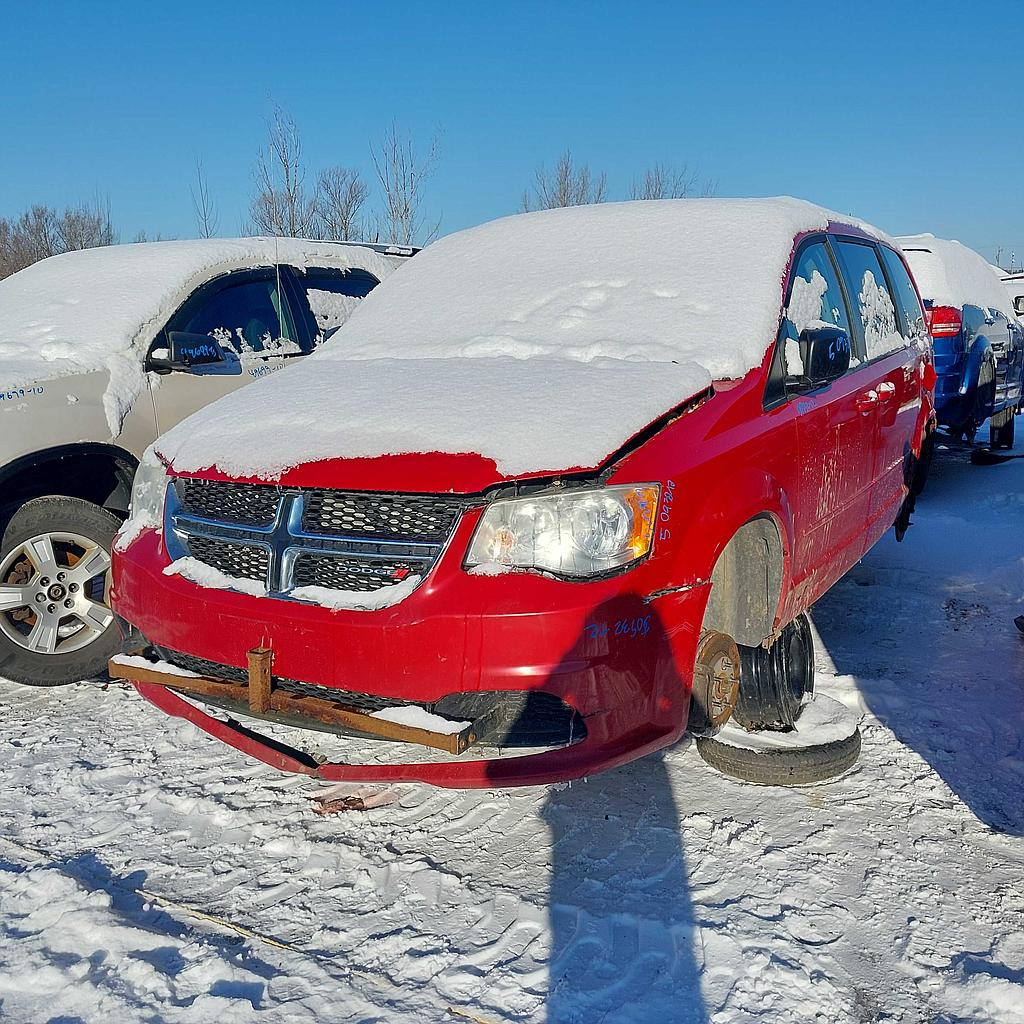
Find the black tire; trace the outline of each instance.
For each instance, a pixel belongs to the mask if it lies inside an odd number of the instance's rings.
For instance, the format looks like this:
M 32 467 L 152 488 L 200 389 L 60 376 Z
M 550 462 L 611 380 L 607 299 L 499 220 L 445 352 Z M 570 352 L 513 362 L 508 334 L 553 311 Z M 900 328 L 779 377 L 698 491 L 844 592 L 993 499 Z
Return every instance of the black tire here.
M 99 545 L 108 553 L 112 550 L 113 539 L 122 521 L 101 507 L 80 499 L 60 496 L 47 496 L 27 502 L 10 518 L 0 543 L 0 566 L 19 545 L 39 535 L 65 533 L 81 536 Z M 116 620 L 111 618 L 109 625 L 86 646 L 68 653 L 39 654 L 21 647 L 0 628 L 0 676 L 23 684 L 39 686 L 57 686 L 95 677 L 105 672 L 108 659 L 120 650 L 121 636 Z
M 851 736 L 845 739 L 800 749 L 783 749 L 768 751 L 756 751 L 733 746 L 712 738 L 697 738 L 696 743 L 698 752 L 705 762 L 723 773 L 746 782 L 762 785 L 783 786 L 801 786 L 830 779 L 849 769 L 857 760 L 861 747 L 861 736 L 858 728 Z
M 984 362 L 981 367 L 979 373 L 979 380 L 975 390 L 974 409 L 964 429 L 964 435 L 969 444 L 973 444 L 978 430 L 988 417 L 996 399 L 996 377 L 995 366 L 990 362 Z
M 1012 449 L 1014 444 L 1015 426 L 1015 420 L 1014 411 L 1012 407 L 990 420 L 989 428 L 990 432 L 990 449 Z M 1000 419 L 1004 422 L 996 423 L 996 419 Z
M 910 483 L 910 493 L 915 499 L 923 493 L 933 464 L 936 438 L 936 430 L 930 430 L 926 434 L 922 442 L 920 455 L 916 461 Z
M 783 629 L 778 639 L 768 648 L 739 646 L 741 665 L 739 695 L 732 719 L 747 730 L 767 730 L 788 731 L 792 729 L 800 713 L 804 698 L 814 691 L 814 657 L 812 633 L 807 615 L 802 614 Z

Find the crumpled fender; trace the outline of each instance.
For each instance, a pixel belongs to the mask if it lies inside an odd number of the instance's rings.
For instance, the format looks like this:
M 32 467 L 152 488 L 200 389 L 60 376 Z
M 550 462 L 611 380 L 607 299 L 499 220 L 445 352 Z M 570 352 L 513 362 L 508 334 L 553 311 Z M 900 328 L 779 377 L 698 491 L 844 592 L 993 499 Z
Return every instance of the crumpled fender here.
M 673 567 L 670 577 L 686 584 L 703 585 L 705 605 L 710 593 L 710 578 L 718 559 L 734 536 L 745 524 L 758 517 L 769 517 L 778 531 L 782 550 L 783 566 L 779 605 L 775 610 L 776 626 L 792 582 L 792 553 L 794 541 L 793 509 L 789 498 L 777 479 L 768 472 L 752 468 L 737 471 L 724 474 L 703 494 L 697 507 L 689 507 L 672 521 Z

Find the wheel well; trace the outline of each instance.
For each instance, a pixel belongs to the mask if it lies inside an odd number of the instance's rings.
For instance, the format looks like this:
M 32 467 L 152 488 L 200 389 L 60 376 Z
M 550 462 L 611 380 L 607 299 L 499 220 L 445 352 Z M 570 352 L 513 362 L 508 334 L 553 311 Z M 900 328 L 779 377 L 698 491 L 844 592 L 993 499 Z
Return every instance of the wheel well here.
M 783 574 L 783 548 L 778 528 L 773 519 L 765 515 L 750 520 L 739 529 L 718 558 L 711 576 L 712 587 L 704 619 L 704 628 L 726 633 L 742 646 L 756 647 L 772 634 L 776 612 L 779 605 Z
M 0 489 L 3 495 L 3 506 L 0 510 L 0 517 L 6 518 L 19 506 L 32 499 L 48 495 L 56 495 L 79 498 L 90 502 L 122 516 L 127 514 L 133 477 L 138 461 L 126 450 L 107 445 L 76 445 L 40 452 L 20 459 L 0 470 Z

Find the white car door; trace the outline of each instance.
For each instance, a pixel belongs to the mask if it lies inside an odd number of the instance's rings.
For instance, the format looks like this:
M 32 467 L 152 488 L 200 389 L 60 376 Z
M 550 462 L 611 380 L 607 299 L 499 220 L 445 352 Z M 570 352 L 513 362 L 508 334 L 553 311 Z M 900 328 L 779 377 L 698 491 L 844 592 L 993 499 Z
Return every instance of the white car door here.
M 153 342 L 148 368 L 153 370 L 153 396 L 159 432 L 165 432 L 187 416 L 246 383 L 282 368 L 291 360 L 312 350 L 314 342 L 308 315 L 294 309 L 288 298 L 289 290 L 285 273 L 274 267 L 228 274 L 202 286 L 180 307 Z M 186 370 L 160 370 L 160 357 L 166 357 L 171 332 L 211 336 L 219 342 L 227 357 L 225 362 L 194 366 Z

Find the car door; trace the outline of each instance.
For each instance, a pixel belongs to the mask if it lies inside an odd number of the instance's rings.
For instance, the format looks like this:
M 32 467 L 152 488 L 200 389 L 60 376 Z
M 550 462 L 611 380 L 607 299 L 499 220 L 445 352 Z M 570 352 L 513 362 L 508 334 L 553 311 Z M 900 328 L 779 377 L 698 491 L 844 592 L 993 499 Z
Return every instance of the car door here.
M 1022 382 L 1024 382 L 1024 331 L 1016 318 L 1007 318 L 1007 325 L 1010 357 L 1007 375 L 1007 399 L 1018 408 L 1021 404 L 1022 398 Z
M 996 364 L 996 407 L 1017 402 L 1016 386 L 1019 376 L 1016 339 L 1007 316 L 998 308 L 986 308 L 984 320 L 986 335 L 990 340 Z
M 905 496 L 905 485 L 912 443 L 920 412 L 924 346 L 924 315 L 912 283 L 899 258 L 889 252 L 890 270 L 882 266 L 883 254 L 875 244 L 863 239 L 836 239 L 835 248 L 853 309 L 855 325 L 862 335 L 866 362 L 861 372 L 866 394 L 875 394 L 871 431 L 864 441 L 870 451 L 871 474 L 865 530 L 865 550 L 875 542 L 894 521 Z M 903 286 L 897 299 L 889 283 L 893 277 Z M 897 314 L 897 304 L 908 309 L 905 315 Z
M 981 318 L 980 332 L 990 345 L 995 367 L 995 392 L 994 409 L 1003 403 L 1005 393 L 1008 364 L 1008 325 L 998 310 L 987 307 L 979 307 Z
M 210 336 L 218 341 L 227 358 L 223 363 L 207 364 L 161 374 L 156 380 L 153 395 L 159 429 L 162 433 L 189 415 L 243 385 L 279 369 L 313 349 L 313 340 L 305 317 L 296 315 L 288 298 L 289 291 L 285 277 L 277 267 L 231 273 L 209 282 L 197 290 L 170 319 L 153 343 L 150 354 L 157 355 L 168 347 L 168 334 L 177 331 Z
M 929 358 L 930 340 L 923 304 L 905 263 L 899 254 L 885 245 L 879 249 L 895 308 L 902 345 L 893 337 L 892 351 L 881 353 L 878 367 L 882 377 L 881 387 L 890 392 L 890 399 L 880 410 L 877 479 L 871 507 L 875 533 L 884 532 L 895 518 L 905 496 L 910 468 L 910 448 L 916 441 L 916 432 L 920 429 L 922 404 L 925 400 L 925 373 Z
M 867 515 L 872 469 L 871 461 L 876 395 L 871 391 L 871 377 L 863 372 L 863 358 L 840 273 L 825 236 L 804 243 L 796 256 L 787 296 L 786 316 L 794 336 L 814 327 L 837 326 L 845 331 L 852 344 L 851 367 L 846 375 L 813 392 L 792 395 L 788 400 L 795 404 L 800 472 L 794 520 L 798 541 L 794 555 L 794 580 L 807 604 L 812 603 L 854 563 L 861 553 L 863 525 Z M 795 347 L 789 358 L 788 375 L 798 377 L 800 357 Z

